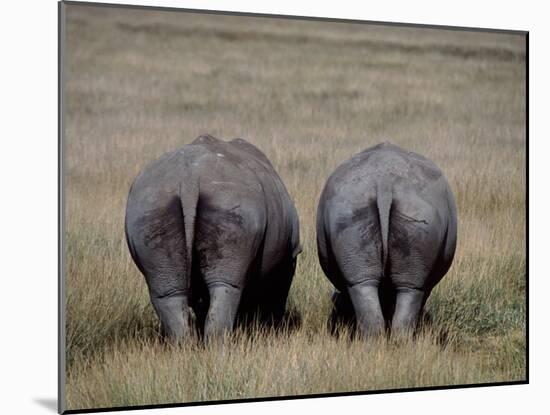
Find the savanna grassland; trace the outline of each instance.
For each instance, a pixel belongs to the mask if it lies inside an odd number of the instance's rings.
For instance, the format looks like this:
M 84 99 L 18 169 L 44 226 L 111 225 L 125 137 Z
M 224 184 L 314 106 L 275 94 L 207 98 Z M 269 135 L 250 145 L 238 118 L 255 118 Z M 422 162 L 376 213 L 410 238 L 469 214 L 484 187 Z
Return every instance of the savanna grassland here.
M 259 18 L 175 13 L 70 5 L 66 7 L 65 115 L 66 369 L 66 405 L 72 409 L 414 387 L 526 380 L 526 231 L 525 38 L 519 35 Z M 130 258 L 124 235 L 124 211 L 130 183 L 144 165 L 165 152 L 188 143 L 203 132 L 225 139 L 243 137 L 259 147 L 272 161 L 294 199 L 300 218 L 303 249 L 289 297 L 288 309 L 302 320 L 297 328 L 275 332 L 266 330 L 238 331 L 225 345 L 186 343 L 177 347 L 158 342 L 158 321 L 151 305 L 144 280 Z M 415 339 L 395 341 L 379 338 L 366 342 L 327 334 L 331 286 L 318 265 L 315 238 L 315 212 L 322 185 L 335 167 L 353 154 L 381 141 L 389 141 L 432 159 L 444 170 L 457 199 L 459 226 L 457 254 L 451 270 L 434 291 L 426 306 L 432 320 Z

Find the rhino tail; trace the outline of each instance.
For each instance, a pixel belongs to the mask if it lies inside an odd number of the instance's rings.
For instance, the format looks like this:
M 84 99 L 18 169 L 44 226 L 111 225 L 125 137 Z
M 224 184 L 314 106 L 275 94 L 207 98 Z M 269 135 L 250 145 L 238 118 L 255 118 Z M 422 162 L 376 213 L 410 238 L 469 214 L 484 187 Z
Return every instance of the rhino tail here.
M 199 196 L 199 184 L 197 179 L 190 176 L 190 180 L 185 180 L 183 189 L 180 185 L 180 198 L 183 218 L 185 241 L 185 248 L 186 252 L 185 254 L 187 267 L 186 271 L 190 277 L 192 266 L 192 257 L 194 240 L 195 224 L 196 215 Z M 191 278 L 186 278 L 187 282 L 190 283 Z
M 382 269 L 385 270 L 387 263 L 388 249 L 389 224 L 392 201 L 393 197 L 391 183 L 387 181 L 380 181 L 377 186 L 377 204 L 382 244 Z

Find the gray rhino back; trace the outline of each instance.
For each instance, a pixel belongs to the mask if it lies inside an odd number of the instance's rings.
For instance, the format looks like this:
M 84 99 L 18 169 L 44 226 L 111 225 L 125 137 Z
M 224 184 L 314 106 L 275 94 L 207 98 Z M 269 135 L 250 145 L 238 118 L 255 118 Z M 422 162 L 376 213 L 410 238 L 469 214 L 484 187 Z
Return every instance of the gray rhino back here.
M 389 293 L 388 298 L 395 298 L 395 293 L 405 289 L 418 294 L 413 302 L 421 307 L 433 287 L 446 273 L 452 261 L 456 245 L 456 209 L 453 195 L 441 170 L 432 162 L 423 156 L 402 149 L 392 144 L 385 143 L 370 148 L 355 155 L 339 166 L 329 178 L 321 195 L 317 216 L 317 237 L 319 258 L 324 272 L 339 291 L 354 293 L 357 297 L 374 298 L 379 295 L 369 291 L 374 287 L 390 287 L 381 291 Z M 380 321 L 371 317 L 377 315 L 375 303 L 365 299 L 367 306 L 361 310 L 371 321 L 363 327 L 380 327 Z M 397 318 L 398 324 L 407 325 L 405 314 L 416 316 L 417 312 L 402 312 Z M 402 311 L 407 307 L 396 307 Z
M 174 338 L 184 338 L 189 331 L 186 307 L 192 307 L 201 316 L 207 335 L 231 327 L 238 305 L 248 304 L 251 309 L 262 302 L 260 296 L 263 291 L 276 291 L 277 300 L 265 305 L 265 312 L 280 315 L 285 303 L 293 272 L 294 251 L 298 241 L 297 219 L 294 207 L 280 179 L 266 157 L 257 149 L 243 140 L 236 142 L 226 142 L 210 136 L 201 136 L 190 144 L 164 155 L 144 168 L 132 184 L 128 199 L 125 224 L 128 243 L 134 261 L 146 278 L 152 302 L 167 333 Z M 208 301 L 216 301 L 215 305 L 208 307 Z

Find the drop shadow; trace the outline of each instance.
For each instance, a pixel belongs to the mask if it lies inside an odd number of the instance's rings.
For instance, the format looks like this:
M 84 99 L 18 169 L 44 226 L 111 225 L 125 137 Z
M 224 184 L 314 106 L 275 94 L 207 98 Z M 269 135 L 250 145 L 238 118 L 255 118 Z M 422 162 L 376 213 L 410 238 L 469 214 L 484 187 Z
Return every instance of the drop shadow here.
M 57 399 L 53 398 L 36 398 L 35 397 L 34 402 L 43 407 L 55 413 L 57 413 L 58 407 Z

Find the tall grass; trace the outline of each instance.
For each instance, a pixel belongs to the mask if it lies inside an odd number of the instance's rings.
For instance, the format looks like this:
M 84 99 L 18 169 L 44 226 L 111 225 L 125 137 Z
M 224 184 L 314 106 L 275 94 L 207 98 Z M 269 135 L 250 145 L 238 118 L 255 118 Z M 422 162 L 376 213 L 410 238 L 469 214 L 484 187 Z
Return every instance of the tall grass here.
M 67 347 L 67 403 L 68 409 L 228 399 L 520 380 L 525 379 L 525 180 L 525 49 L 522 37 L 511 35 L 220 16 L 206 16 L 69 5 L 67 11 L 66 145 Z M 304 252 L 300 255 L 288 307 L 301 316 L 301 326 L 286 332 L 238 331 L 223 344 L 202 345 L 191 341 L 177 348 L 158 342 L 158 322 L 149 301 L 145 283 L 128 254 L 123 231 L 124 209 L 130 182 L 145 164 L 166 151 L 188 143 L 203 132 L 222 138 L 244 137 L 266 153 L 282 177 L 298 208 Z M 459 219 L 459 244 L 452 269 L 434 291 L 426 307 L 432 321 L 416 339 L 358 341 L 347 336 L 333 337 L 327 333 L 331 286 L 318 265 L 315 241 L 315 210 L 321 188 L 332 169 L 358 151 L 385 140 L 425 155 L 442 167 L 456 195 Z

